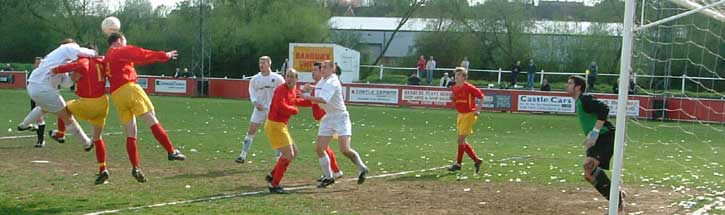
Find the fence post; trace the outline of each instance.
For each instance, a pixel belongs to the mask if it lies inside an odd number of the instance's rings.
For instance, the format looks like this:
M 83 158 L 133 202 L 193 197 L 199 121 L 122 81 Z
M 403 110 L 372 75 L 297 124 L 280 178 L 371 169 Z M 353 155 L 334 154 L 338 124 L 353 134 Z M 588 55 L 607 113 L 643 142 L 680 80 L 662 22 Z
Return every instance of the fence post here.
M 501 85 L 502 71 L 501 67 L 500 69 L 499 67 L 498 74 L 498 79 L 497 84 L 500 85 Z
M 544 76 L 544 71 L 542 68 L 540 78 L 540 84 L 544 85 L 543 84 Z
M 686 78 L 687 77 L 684 73 L 682 76 L 682 81 L 681 92 L 684 96 L 685 92 Z
M 384 69 L 384 65 L 382 63 L 380 66 L 379 75 L 379 79 L 382 80 L 383 78 Z

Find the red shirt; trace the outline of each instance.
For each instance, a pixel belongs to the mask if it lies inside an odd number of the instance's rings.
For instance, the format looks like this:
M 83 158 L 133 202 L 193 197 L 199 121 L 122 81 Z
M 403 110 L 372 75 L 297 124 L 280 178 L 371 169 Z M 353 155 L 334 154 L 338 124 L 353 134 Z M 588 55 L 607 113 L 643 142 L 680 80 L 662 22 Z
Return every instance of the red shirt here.
M 476 107 L 475 98 L 483 99 L 484 95 L 482 91 L 477 88 L 473 85 L 467 82 L 464 82 L 463 86 L 460 87 L 455 84 L 452 89 L 453 100 L 456 108 L 459 113 L 467 113 L 471 112 L 476 111 Z
M 313 117 L 316 121 L 322 120 L 320 119 L 327 113 L 316 103 L 312 102 L 309 100 L 298 99 L 296 102 L 297 107 L 298 106 L 307 107 L 312 107 Z M 310 97 L 315 95 L 315 91 L 313 88 L 310 93 Z
M 419 59 L 418 64 L 417 62 L 418 66 L 418 70 L 424 70 L 426 66 L 426 60 L 424 59 Z
M 136 65 L 143 65 L 158 62 L 165 62 L 169 60 L 169 58 L 164 51 L 152 51 L 133 46 L 110 48 L 107 53 L 105 59 L 106 65 L 110 70 L 109 78 L 110 82 L 110 90 L 113 92 L 120 87 L 127 83 L 131 82 L 135 83 L 138 76 L 134 67 Z
M 286 84 L 280 84 L 275 90 L 272 99 L 268 116 L 268 120 L 282 123 L 287 124 L 290 117 L 297 114 L 298 110 L 295 104 L 297 97 L 297 90 L 296 86 L 291 89 L 288 88 Z
M 81 75 L 80 79 L 76 81 L 76 95 L 83 98 L 97 98 L 103 96 L 106 92 L 105 84 L 106 82 L 106 71 L 103 60 L 97 57 L 90 58 L 84 57 L 79 57 L 76 61 L 53 68 L 53 73 L 60 73 L 75 72 Z

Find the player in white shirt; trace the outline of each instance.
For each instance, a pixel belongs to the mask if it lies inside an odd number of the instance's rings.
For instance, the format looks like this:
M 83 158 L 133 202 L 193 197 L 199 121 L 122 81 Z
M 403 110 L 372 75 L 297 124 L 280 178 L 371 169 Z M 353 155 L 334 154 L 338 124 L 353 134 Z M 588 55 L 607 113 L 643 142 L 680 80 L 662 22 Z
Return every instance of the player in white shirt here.
M 271 71 L 271 58 L 267 56 L 263 56 L 259 58 L 259 66 L 260 72 L 252 77 L 249 83 L 249 91 L 250 99 L 254 107 L 246 136 L 242 141 L 242 150 L 239 157 L 234 161 L 238 163 L 244 163 L 247 155 L 251 148 L 254 137 L 260 127 L 267 119 L 274 92 L 277 86 L 285 83 L 284 78 L 280 75 Z
M 65 39 L 60 46 L 45 56 L 39 66 L 33 70 L 29 78 L 28 83 L 27 90 L 32 100 L 36 102 L 37 106 L 32 110 L 18 126 L 19 131 L 31 129 L 29 125 L 39 119 L 43 114 L 48 112 L 57 114 L 65 123 L 67 130 L 79 138 L 85 150 L 88 151 L 94 146 L 91 141 L 79 125 L 65 108 L 65 102 L 57 86 L 69 87 L 73 83 L 67 73 L 61 74 L 53 74 L 52 71 L 55 67 L 75 60 L 80 56 L 92 57 L 96 55 L 95 51 L 91 49 L 80 47 L 76 42 L 71 39 Z
M 349 114 L 344 103 L 341 84 L 335 72 L 335 67 L 331 61 L 328 60 L 323 62 L 322 69 L 322 74 L 323 78 L 318 82 L 315 88 L 315 96 L 304 95 L 303 99 L 318 103 L 321 108 L 325 110 L 326 115 L 321 119 L 318 133 L 317 148 L 317 152 L 319 160 L 324 176 L 318 187 L 323 188 L 335 183 L 332 171 L 329 164 L 330 160 L 325 150 L 331 141 L 334 134 L 337 133 L 339 137 L 340 151 L 354 163 L 358 168 L 359 172 L 357 184 L 362 184 L 365 180 L 368 170 L 358 153 L 350 147 L 352 133 L 351 122 Z

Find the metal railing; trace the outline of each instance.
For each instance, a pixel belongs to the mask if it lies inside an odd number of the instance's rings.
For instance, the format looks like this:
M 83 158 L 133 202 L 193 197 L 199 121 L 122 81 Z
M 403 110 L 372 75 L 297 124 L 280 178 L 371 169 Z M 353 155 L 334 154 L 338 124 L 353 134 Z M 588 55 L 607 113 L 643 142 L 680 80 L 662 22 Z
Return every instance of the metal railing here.
M 725 78 L 696 77 L 691 77 L 686 75 L 678 76 L 654 75 L 646 75 L 634 73 L 632 75 L 635 82 L 639 78 L 662 78 L 677 79 L 681 81 L 681 93 L 685 93 L 687 80 L 694 81 L 706 80 L 717 81 L 725 81 Z M 382 80 L 387 70 L 400 70 L 414 72 L 418 72 L 417 67 L 387 67 L 383 65 L 360 65 L 361 68 L 374 68 L 378 69 L 379 80 Z M 585 75 L 584 71 L 580 73 L 556 72 L 546 72 L 545 70 L 541 70 L 535 73 L 539 76 L 538 84 L 542 84 L 545 76 L 558 76 Z M 476 69 L 469 69 L 468 72 L 485 73 L 490 73 L 497 74 L 497 84 L 501 85 L 503 77 L 503 74 L 509 74 L 513 71 L 500 69 L 496 70 Z M 435 71 L 451 72 L 455 70 L 454 68 L 437 68 L 433 70 Z M 608 74 L 600 73 L 596 76 L 618 77 L 620 74 Z M 525 77 L 528 72 L 526 70 L 519 73 Z M 425 79 L 425 77 L 420 77 L 421 79 Z M 505 84 L 508 81 L 504 81 Z

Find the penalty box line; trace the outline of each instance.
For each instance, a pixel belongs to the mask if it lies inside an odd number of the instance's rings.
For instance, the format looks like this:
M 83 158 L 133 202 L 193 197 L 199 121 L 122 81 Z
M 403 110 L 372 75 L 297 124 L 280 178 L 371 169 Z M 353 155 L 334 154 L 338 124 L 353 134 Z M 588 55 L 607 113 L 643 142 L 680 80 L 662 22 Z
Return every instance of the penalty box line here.
M 143 209 L 176 205 L 188 204 L 200 202 L 205 202 L 240 197 L 256 195 L 268 193 L 270 192 L 266 190 L 259 191 L 255 191 L 221 195 L 211 197 L 188 200 L 177 201 L 162 203 L 147 205 L 143 206 L 131 207 L 122 209 L 108 210 L 84 214 L 87 215 L 96 215 L 114 213 L 125 211 L 138 210 Z M 433 168 L 418 170 L 413 170 L 394 173 L 390 173 L 378 175 L 367 177 L 368 178 L 380 178 L 391 177 L 395 176 L 404 175 L 416 172 L 424 172 L 437 170 L 442 169 L 449 166 L 442 166 Z M 313 185 L 305 185 L 303 186 L 284 188 L 289 191 L 299 190 L 303 190 L 317 188 Z M 349 179 L 341 181 L 346 182 L 357 180 L 355 179 Z

